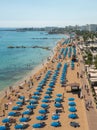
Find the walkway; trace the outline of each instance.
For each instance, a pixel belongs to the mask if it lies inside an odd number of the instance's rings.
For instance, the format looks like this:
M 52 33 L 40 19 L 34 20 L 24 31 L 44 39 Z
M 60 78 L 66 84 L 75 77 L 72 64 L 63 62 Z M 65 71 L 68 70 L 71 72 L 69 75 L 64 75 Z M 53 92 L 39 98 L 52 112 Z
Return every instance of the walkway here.
M 83 103 L 89 102 L 87 101 L 92 101 L 92 108 L 89 108 L 89 110 L 86 110 L 86 113 L 89 126 L 89 130 L 97 130 L 97 112 L 95 108 L 95 106 L 92 95 L 90 87 L 91 87 L 89 83 L 87 78 L 86 73 L 83 75 L 83 78 L 81 78 L 81 83 L 83 87 L 82 92 L 84 96 L 85 94 L 85 102 Z M 84 66 L 83 62 L 80 62 L 80 72 L 84 70 L 85 69 Z M 89 95 L 87 92 L 84 86 L 86 85 L 84 84 L 87 84 L 89 89 Z M 79 59 L 83 61 L 82 55 L 79 55 L 80 58 Z

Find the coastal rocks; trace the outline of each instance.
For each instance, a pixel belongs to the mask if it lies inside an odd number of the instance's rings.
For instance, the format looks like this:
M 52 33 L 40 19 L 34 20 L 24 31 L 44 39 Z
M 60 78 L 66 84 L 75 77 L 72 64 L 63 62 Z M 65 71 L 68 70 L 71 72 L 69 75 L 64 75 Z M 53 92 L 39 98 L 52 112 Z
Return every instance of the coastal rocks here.
M 48 47 L 38 46 L 9 46 L 7 47 L 11 49 L 18 48 L 39 48 L 47 50 L 52 50 Z

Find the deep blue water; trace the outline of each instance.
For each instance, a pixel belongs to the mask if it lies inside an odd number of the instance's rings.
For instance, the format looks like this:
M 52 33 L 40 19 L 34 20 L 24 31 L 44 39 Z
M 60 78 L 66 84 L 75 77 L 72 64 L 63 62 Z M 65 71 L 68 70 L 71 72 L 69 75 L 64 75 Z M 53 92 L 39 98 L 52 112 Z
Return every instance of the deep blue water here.
M 59 39 L 64 38 L 66 37 L 63 35 L 59 35 L 55 34 L 51 35 L 47 34 L 47 32 L 33 31 L 20 32 L 12 31 L 0 31 L 0 90 L 4 88 L 10 86 L 8 85 L 13 85 L 13 84 L 21 79 L 26 76 L 26 74 L 30 72 L 32 70 L 37 66 L 43 62 L 52 52 L 44 49 L 38 48 L 19 48 L 9 49 L 8 46 L 23 46 L 21 45 L 28 46 L 46 46 L 51 48 L 52 49 L 53 49 Z

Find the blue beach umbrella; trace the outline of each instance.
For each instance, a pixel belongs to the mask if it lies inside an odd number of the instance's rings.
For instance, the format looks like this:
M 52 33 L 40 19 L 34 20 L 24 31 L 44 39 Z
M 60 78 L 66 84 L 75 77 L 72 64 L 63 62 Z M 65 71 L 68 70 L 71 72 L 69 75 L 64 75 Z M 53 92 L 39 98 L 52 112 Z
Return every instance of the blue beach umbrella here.
M 25 96 L 20 96 L 19 99 L 23 100 L 24 98 L 25 100 Z
M 30 100 L 30 103 L 33 104 L 38 104 L 38 101 L 36 100 Z
M 22 124 L 18 124 L 13 128 L 18 129 L 24 129 L 24 125 Z
M 44 94 L 52 94 L 52 91 L 48 91 Z
M 69 102 L 68 105 L 71 106 L 76 106 L 76 103 L 74 102 Z
M 58 102 L 62 102 L 62 98 L 56 98 L 55 101 Z
M 53 88 L 49 88 L 46 90 L 50 91 L 53 91 Z
M 21 118 L 18 120 L 21 122 L 28 122 L 29 120 L 29 118 L 25 117 Z
M 32 96 L 32 98 L 37 100 L 37 99 L 41 98 L 38 96 L 34 96 L 36 95 Z
M 69 101 L 74 101 L 75 99 L 71 97 L 72 98 L 68 98 Z
M 26 115 L 30 115 L 31 112 L 28 110 L 25 111 L 21 114 Z
M 50 83 L 49 86 L 50 87 L 54 87 L 54 83 Z
M 16 103 L 16 104 L 21 105 L 23 105 L 23 102 L 19 101 L 17 102 Z
M 52 118 L 54 120 L 58 120 L 59 118 L 59 116 L 57 115 L 53 115 Z
M 46 108 L 50 105 L 46 104 L 41 104 L 42 109 L 43 108 Z
M 42 89 L 43 88 L 39 87 L 35 90 L 41 91 Z
M 28 105 L 27 108 L 30 109 L 35 109 L 37 107 L 34 105 Z
M 71 112 L 76 112 L 77 111 L 75 107 L 70 107 L 69 110 Z
M 62 94 L 58 94 L 55 96 L 59 97 L 62 97 Z
M 48 103 L 50 101 L 47 99 L 43 99 L 42 102 Z
M 51 126 L 56 127 L 62 126 L 61 125 L 61 123 L 59 122 L 53 122 L 52 121 Z
M 7 123 L 11 121 L 10 120 L 9 118 L 6 118 L 2 120 L 3 123 Z
M 12 112 L 14 111 L 10 112 L 9 111 L 8 116 L 15 116 L 16 114 L 16 112 Z
M 62 104 L 58 103 L 54 104 L 54 106 L 58 108 L 62 107 Z
M 35 123 L 37 124 L 33 124 L 32 127 L 35 128 L 41 128 L 45 126 L 45 124 L 43 123 Z
M 42 114 L 46 114 L 48 112 L 45 110 L 41 110 L 43 109 L 39 110 L 39 113 Z
M 77 115 L 75 114 L 69 114 L 68 117 L 73 119 L 77 118 Z
M 51 96 L 47 95 L 43 97 L 45 98 L 48 99 L 46 98 L 51 98 Z
M 20 106 L 15 106 L 11 109 L 14 110 L 19 110 L 20 108 Z
M 0 126 L 0 130 L 7 130 L 6 126 Z
M 36 119 L 39 120 L 45 120 L 46 118 L 46 116 L 40 115 L 42 116 L 37 116 Z
M 36 91 L 35 93 L 34 91 L 34 95 L 40 95 L 40 92 Z

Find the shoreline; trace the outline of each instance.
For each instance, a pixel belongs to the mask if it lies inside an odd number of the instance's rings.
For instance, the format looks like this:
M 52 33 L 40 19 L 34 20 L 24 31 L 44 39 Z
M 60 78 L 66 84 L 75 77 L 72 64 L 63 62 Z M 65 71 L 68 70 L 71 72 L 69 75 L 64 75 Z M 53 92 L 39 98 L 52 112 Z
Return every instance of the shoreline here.
M 18 86 L 23 86 L 24 84 L 25 79 L 27 81 L 29 81 L 30 77 L 34 78 L 33 77 L 34 75 L 40 71 L 41 71 L 42 68 L 48 63 L 47 58 L 50 57 L 50 60 L 48 61 L 52 61 L 51 60 L 54 56 L 56 52 L 57 44 L 62 42 L 63 39 L 65 39 L 64 40 L 68 38 L 66 34 L 66 38 L 63 38 L 61 39 L 57 41 L 55 46 L 53 47 L 51 52 L 49 56 L 40 64 L 35 67 L 34 69 L 27 73 L 25 73 L 25 76 L 18 81 L 14 83 L 11 85 L 9 85 L 13 87 L 12 88 L 17 90 L 18 88 Z M 4 98 L 5 92 L 6 90 L 8 92 L 8 96 L 10 94 L 9 87 L 10 86 L 5 87 L 4 89 L 0 90 L 0 103 L 3 98 Z

